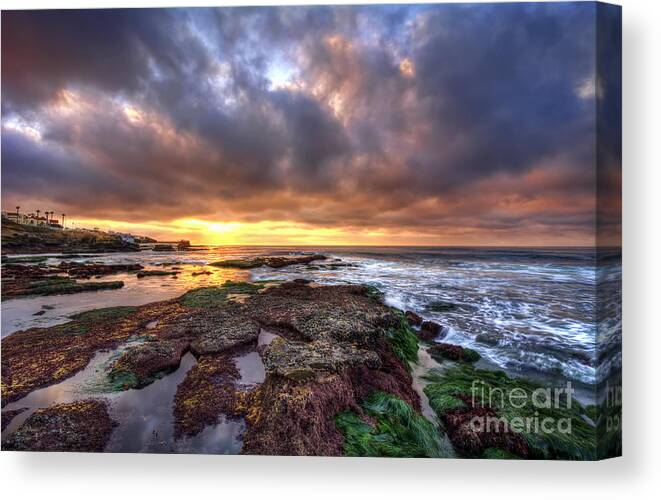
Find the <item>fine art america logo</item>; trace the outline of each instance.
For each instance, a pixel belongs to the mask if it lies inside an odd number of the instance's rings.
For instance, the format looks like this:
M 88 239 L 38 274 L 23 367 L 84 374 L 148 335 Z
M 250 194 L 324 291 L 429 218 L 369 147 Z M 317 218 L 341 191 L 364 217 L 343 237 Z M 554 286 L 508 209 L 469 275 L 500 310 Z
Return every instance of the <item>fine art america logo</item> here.
M 517 387 L 507 390 L 488 386 L 479 380 L 474 380 L 471 386 L 472 407 L 477 407 L 529 409 L 531 414 L 525 417 L 506 417 L 486 414 L 474 416 L 470 422 L 471 429 L 476 432 L 516 432 L 554 434 L 554 433 L 571 434 L 572 421 L 570 416 L 558 418 L 548 416 L 548 410 L 555 409 L 571 409 L 574 390 L 569 380 L 565 387 L 551 388 L 539 388 L 529 392 Z

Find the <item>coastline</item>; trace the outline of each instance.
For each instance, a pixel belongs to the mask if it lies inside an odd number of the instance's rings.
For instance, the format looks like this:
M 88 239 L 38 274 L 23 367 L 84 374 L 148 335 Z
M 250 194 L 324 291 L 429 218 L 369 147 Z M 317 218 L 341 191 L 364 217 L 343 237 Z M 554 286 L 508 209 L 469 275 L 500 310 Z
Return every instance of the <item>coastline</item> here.
M 511 378 L 498 370 L 471 367 L 477 359 L 468 349 L 436 343 L 424 334 L 416 316 L 384 304 L 378 288 L 353 285 L 322 286 L 301 279 L 270 284 L 231 282 L 218 286 L 194 289 L 177 298 L 136 307 L 89 311 L 64 324 L 14 333 L 3 340 L 3 411 L 18 411 L 25 396 L 65 382 L 88 368 L 99 352 L 110 351 L 115 357 L 112 365 L 97 366 L 107 378 L 95 402 L 111 393 L 110 416 L 114 399 L 168 380 L 186 358 L 193 364 L 176 389 L 173 403 L 174 433 L 170 451 L 177 452 L 174 435 L 184 442 L 220 426 L 244 429 L 232 438 L 241 442 L 241 453 L 285 454 L 408 456 L 445 456 L 449 453 L 470 457 L 495 458 L 595 458 L 588 440 L 592 427 L 585 429 L 585 417 L 592 411 L 575 400 L 568 417 L 583 431 L 579 444 L 560 441 L 565 448 L 506 432 L 488 433 L 466 444 L 467 422 L 480 411 L 465 393 L 449 395 L 443 391 L 469 372 L 474 378 L 532 391 L 540 385 Z M 3 433 L 3 449 L 40 446 L 44 420 L 57 423 L 65 415 L 82 411 L 73 402 L 56 404 L 46 420 L 40 409 L 18 418 L 22 423 L 10 425 L 11 437 Z M 259 384 L 243 385 L 242 360 L 250 360 L 250 370 L 264 373 Z M 47 346 L 39 372 L 17 368 L 28 365 L 38 345 Z M 422 397 L 416 386 L 421 388 L 436 416 L 435 425 L 422 414 Z M 432 369 L 415 368 L 420 348 L 426 357 L 431 351 Z M 65 437 L 84 431 L 77 429 L 54 429 L 64 440 L 55 446 L 68 446 Z M 50 369 L 45 368 L 50 355 L 59 361 Z M 118 426 L 105 426 L 108 441 Z M 96 404 L 83 407 L 97 415 L 100 410 Z M 261 338 L 265 332 L 273 336 L 266 345 Z M 378 445 L 385 432 L 389 446 Z M 447 450 L 438 444 L 446 440 L 453 444 Z M 401 433 L 402 421 L 413 427 Z M 312 421 L 314 440 L 307 436 Z M 63 344 L 53 349 L 53 338 Z

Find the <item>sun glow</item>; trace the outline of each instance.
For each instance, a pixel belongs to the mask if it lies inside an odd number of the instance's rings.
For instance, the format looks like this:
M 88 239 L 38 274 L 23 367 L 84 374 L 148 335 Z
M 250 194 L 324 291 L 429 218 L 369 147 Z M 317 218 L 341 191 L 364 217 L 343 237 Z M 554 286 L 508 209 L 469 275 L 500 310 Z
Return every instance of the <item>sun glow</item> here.
M 379 245 L 393 240 L 393 233 L 384 230 L 362 231 L 354 228 L 328 227 L 318 227 L 291 221 L 276 221 L 268 220 L 256 222 L 224 221 L 212 221 L 190 218 L 167 221 L 153 221 L 137 223 L 103 219 L 94 219 L 76 220 L 68 227 L 79 228 L 97 228 L 103 231 L 128 232 L 137 235 L 154 237 L 160 241 L 174 241 L 188 238 L 193 244 L 214 245 L 364 245 L 368 244 Z M 400 235 L 404 237 L 411 235 Z

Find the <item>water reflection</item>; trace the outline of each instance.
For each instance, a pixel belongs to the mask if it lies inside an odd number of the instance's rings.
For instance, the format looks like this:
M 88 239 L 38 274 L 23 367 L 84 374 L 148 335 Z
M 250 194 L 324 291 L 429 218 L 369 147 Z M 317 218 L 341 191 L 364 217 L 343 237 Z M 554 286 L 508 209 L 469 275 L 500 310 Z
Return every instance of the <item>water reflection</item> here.
M 62 403 L 68 403 L 90 397 L 99 397 L 107 400 L 112 418 L 119 424 L 113 432 L 105 451 L 114 452 L 187 453 L 230 454 L 240 453 L 242 444 L 241 437 L 246 429 L 243 420 L 229 420 L 221 415 L 216 425 L 208 426 L 194 437 L 174 440 L 173 402 L 177 387 L 184 379 L 187 373 L 197 362 L 190 352 L 183 356 L 179 369 L 142 389 L 135 389 L 114 393 L 103 392 L 104 382 L 111 359 L 117 355 L 118 351 L 98 353 L 83 371 L 56 385 L 35 391 L 22 399 L 6 406 L 3 410 L 29 408 L 15 417 L 2 434 L 3 440 L 17 429 L 35 410 Z M 252 372 L 248 379 L 253 380 L 256 372 Z

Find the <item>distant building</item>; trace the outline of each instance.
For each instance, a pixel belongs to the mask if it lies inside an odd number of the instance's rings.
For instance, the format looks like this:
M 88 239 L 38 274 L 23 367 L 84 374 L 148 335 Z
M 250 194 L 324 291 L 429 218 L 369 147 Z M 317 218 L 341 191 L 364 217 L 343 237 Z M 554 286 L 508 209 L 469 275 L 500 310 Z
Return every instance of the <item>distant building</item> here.
M 11 221 L 24 225 L 45 227 L 53 229 L 62 229 L 62 226 L 57 219 L 47 219 L 46 217 L 32 213 L 20 213 L 7 211 L 3 211 L 1 216 L 8 219 Z

